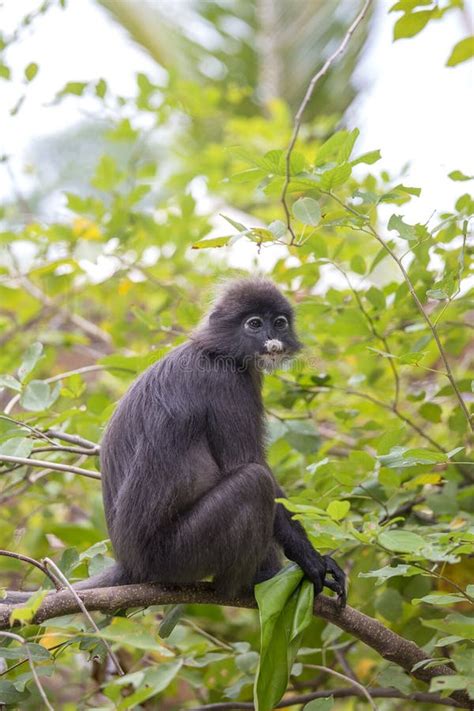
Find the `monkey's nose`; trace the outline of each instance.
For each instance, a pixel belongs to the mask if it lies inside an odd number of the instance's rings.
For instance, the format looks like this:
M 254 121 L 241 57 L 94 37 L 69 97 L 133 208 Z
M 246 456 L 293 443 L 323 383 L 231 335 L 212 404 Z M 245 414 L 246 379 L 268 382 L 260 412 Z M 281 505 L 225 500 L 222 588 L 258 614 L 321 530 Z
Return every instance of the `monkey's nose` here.
M 265 348 L 267 352 L 268 353 L 273 354 L 280 353 L 284 350 L 283 345 L 283 344 L 280 340 L 276 339 L 268 339 L 265 343 Z

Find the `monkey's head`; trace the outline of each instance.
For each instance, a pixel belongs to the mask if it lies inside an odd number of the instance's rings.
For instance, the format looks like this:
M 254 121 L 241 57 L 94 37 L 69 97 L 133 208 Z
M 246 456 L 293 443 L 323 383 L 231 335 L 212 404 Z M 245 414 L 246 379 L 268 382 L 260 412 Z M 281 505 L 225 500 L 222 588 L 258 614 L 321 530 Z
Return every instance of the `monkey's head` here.
M 294 329 L 294 317 L 293 310 L 289 302 L 271 281 L 261 278 L 234 279 L 224 285 L 205 321 L 193 335 L 193 340 L 208 352 L 235 359 L 239 363 L 252 363 L 264 371 L 273 370 L 302 348 Z

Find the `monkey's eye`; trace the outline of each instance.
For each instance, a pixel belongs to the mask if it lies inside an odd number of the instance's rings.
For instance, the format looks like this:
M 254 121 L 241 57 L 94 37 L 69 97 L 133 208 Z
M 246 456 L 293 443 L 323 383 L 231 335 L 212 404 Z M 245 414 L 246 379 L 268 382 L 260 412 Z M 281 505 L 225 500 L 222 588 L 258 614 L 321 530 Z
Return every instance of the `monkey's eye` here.
M 287 328 L 288 326 L 288 319 L 284 316 L 282 315 L 277 317 L 274 321 L 274 327 L 278 330 L 283 330 Z
M 256 331 L 260 330 L 263 326 L 263 320 L 259 317 L 255 316 L 251 316 L 245 323 L 245 328 L 252 331 Z

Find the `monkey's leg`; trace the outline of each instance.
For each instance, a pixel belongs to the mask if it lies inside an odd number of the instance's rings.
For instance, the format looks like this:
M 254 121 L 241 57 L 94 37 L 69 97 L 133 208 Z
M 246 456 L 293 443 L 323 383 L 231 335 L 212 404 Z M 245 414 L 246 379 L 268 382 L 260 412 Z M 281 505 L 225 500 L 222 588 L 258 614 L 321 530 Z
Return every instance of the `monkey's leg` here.
M 193 582 L 211 574 L 219 591 L 236 592 L 249 586 L 266 555 L 273 535 L 275 486 L 273 478 L 268 469 L 258 464 L 251 463 L 240 467 L 231 473 L 199 499 L 192 508 L 180 516 L 176 524 L 166 531 L 162 560 L 156 560 L 157 581 L 168 582 Z
M 259 568 L 253 581 L 253 585 L 254 585 L 269 579 L 278 573 L 282 566 L 278 547 L 276 543 L 272 543 L 266 556 Z

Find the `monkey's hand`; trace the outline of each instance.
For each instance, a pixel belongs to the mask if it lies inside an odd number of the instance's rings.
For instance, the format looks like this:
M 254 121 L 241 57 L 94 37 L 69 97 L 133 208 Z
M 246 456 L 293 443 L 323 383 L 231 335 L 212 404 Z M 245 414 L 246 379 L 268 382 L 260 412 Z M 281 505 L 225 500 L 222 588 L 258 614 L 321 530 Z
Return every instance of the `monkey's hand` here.
M 330 556 L 326 555 L 322 556 L 318 555 L 318 559 L 312 562 L 310 569 L 303 568 L 306 575 L 314 585 L 316 595 L 322 592 L 324 586 L 333 591 L 337 594 L 340 606 L 344 607 L 346 603 L 346 575 L 334 560 Z

